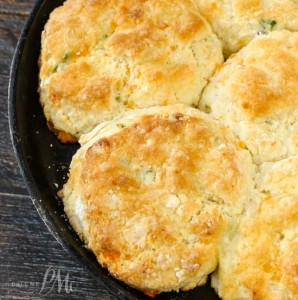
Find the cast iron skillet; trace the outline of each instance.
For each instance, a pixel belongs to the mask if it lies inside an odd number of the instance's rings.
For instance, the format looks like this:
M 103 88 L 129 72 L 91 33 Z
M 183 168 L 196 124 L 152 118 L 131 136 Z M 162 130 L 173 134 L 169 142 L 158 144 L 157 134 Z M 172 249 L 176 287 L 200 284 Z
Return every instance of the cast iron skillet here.
M 129 287 L 110 276 L 107 271 L 98 264 L 94 255 L 83 247 L 82 243 L 69 224 L 64 212 L 61 200 L 57 197 L 57 193 L 67 179 L 68 167 L 72 156 L 78 148 L 78 144 L 74 145 L 63 145 L 56 138 L 53 133 L 48 130 L 39 102 L 38 90 L 38 68 L 37 63 L 40 50 L 40 41 L 41 33 L 51 11 L 62 4 L 64 0 L 38 0 L 19 39 L 12 63 L 9 90 L 9 115 L 10 131 L 16 156 L 24 179 L 34 204 L 40 216 L 52 234 L 63 247 L 77 258 L 84 266 L 88 268 L 95 277 L 99 284 L 103 284 L 106 288 L 118 298 L 124 300 L 140 300 L 151 299 L 142 293 Z M 197 288 L 189 292 L 173 293 L 164 293 L 154 298 L 160 300 L 176 300 L 180 299 L 189 300 L 214 300 L 219 299 L 208 283 L 206 287 Z

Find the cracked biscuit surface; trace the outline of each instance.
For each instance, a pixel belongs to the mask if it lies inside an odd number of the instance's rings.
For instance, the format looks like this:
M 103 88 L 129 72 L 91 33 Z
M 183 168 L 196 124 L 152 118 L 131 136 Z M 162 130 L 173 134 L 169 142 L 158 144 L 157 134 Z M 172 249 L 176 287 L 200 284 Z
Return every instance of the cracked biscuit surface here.
M 205 283 L 208 275 L 216 268 L 218 261 L 218 243 L 228 224 L 241 215 L 244 204 L 248 202 L 253 185 L 252 181 L 254 170 L 250 154 L 226 129 L 198 110 L 182 105 L 166 106 L 137 110 L 108 122 L 104 122 L 79 140 L 82 146 L 73 158 L 71 165 L 69 179 L 63 189 L 65 210 L 72 225 L 86 244 L 88 248 L 94 252 L 100 264 L 106 267 L 113 276 L 138 289 L 152 296 L 162 292 L 174 290 L 188 290 Z
M 255 162 L 259 164 L 266 161 L 276 161 L 298 153 L 298 74 L 298 32 L 294 33 L 287 31 L 276 31 L 264 36 L 260 36 L 256 38 L 236 54 L 225 62 L 212 79 L 203 94 L 199 106 L 203 110 L 209 112 L 211 116 L 227 126 L 244 142 L 252 154 Z
M 223 300 L 236 300 L 240 299 L 251 300 L 255 299 L 262 300 L 296 300 L 298 293 L 298 193 L 297 185 L 298 179 L 298 155 L 273 163 L 265 163 L 261 165 L 256 181 L 259 193 L 253 205 L 249 206 L 238 227 L 234 227 L 225 237 L 220 245 L 219 268 L 212 276 L 212 284 Z
M 196 105 L 207 82 L 223 59 L 221 43 L 208 24 L 201 16 L 196 5 L 190 0 L 159 1 L 123 0 L 106 1 L 102 0 L 67 0 L 63 5 L 53 11 L 42 35 L 42 48 L 40 60 L 40 100 L 47 120 L 61 141 L 68 142 L 76 141 L 82 133 L 87 133 L 102 121 L 110 119 L 118 113 L 135 108 L 176 103 Z
M 298 31 L 298 2 L 295 0 L 244 0 L 196 0 L 201 13 L 211 25 L 218 36 L 223 42 L 224 53 L 226 57 L 236 52 L 251 41 L 257 34 L 266 34 L 272 31 L 285 29 L 294 31 Z

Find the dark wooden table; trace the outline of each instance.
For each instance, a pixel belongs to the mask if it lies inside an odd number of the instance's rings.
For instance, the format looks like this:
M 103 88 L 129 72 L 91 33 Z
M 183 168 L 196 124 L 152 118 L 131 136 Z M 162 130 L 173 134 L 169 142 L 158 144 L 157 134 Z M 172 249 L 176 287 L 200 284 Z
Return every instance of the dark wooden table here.
M 86 270 L 71 256 L 65 252 L 61 246 L 51 235 L 39 217 L 32 203 L 18 169 L 11 143 L 9 133 L 7 110 L 7 94 L 10 65 L 18 37 L 35 1 L 31 0 L 0 0 L 0 134 L 0 230 L 0 299 L 116 299 L 104 287 L 100 286 Z M 59 281 L 63 284 L 59 289 Z

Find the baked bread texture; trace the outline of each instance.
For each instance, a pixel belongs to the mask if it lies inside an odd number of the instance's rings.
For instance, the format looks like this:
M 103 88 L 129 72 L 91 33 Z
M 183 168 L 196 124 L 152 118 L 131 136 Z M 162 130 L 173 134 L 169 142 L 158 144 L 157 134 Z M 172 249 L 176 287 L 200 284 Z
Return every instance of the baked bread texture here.
M 244 0 L 196 0 L 201 13 L 211 25 L 218 36 L 222 41 L 225 56 L 228 57 L 246 45 L 258 34 L 267 34 L 272 31 L 285 29 L 293 31 L 298 31 L 298 2 L 294 0 Z
M 171 106 L 147 108 L 133 111 L 115 119 L 101 124 L 80 139 L 81 146 L 71 162 L 69 179 L 63 189 L 63 200 L 66 212 L 72 225 L 86 244 L 88 248 L 94 252 L 100 264 L 106 267 L 113 276 L 151 296 L 168 291 L 188 290 L 205 283 L 208 275 L 216 268 L 218 261 L 218 244 L 228 224 L 241 215 L 244 205 L 250 201 L 250 194 L 253 188 L 253 179 L 254 170 L 250 154 L 229 132 L 206 114 L 185 105 L 171 105 Z
M 201 17 L 197 5 L 190 0 L 171 0 L 156 1 L 126 0 L 104 1 L 67 0 L 63 5 L 53 11 L 42 35 L 42 47 L 40 61 L 40 99 L 46 118 L 60 140 L 64 142 L 76 141 L 83 133 L 87 133 L 102 121 L 110 119 L 117 114 L 131 109 L 175 103 L 197 105 L 202 91 L 218 65 L 224 62 L 221 43 L 207 22 Z
M 251 300 L 255 299 L 262 300 L 296 300 L 298 293 L 298 192 L 297 184 L 298 179 L 298 155 L 278 162 L 262 164 L 256 181 L 259 194 L 253 203 L 248 207 L 239 227 L 231 227 L 230 233 L 225 236 L 220 245 L 220 261 L 218 271 L 212 275 L 212 284 L 223 300 L 236 300 L 240 299 Z
M 246 145 L 252 154 L 255 163 L 259 164 L 266 161 L 279 160 L 298 153 L 298 63 L 298 32 L 293 33 L 285 30 L 273 32 L 265 36 L 258 36 L 245 47 L 232 57 L 220 68 L 204 91 L 199 106 L 202 110 L 209 112 L 211 116 L 230 128 Z
M 53 11 L 42 35 L 39 85 L 40 101 L 49 126 L 61 142 L 80 142 L 81 147 L 73 157 L 68 180 L 61 193 L 66 213 L 72 226 L 103 267 L 107 268 L 112 276 L 152 297 L 163 292 L 189 290 L 206 283 L 208 275 L 212 273 L 212 285 L 223 300 L 298 300 L 298 45 L 298 4 L 296 0 L 273 1 L 247 0 L 220 1 L 210 0 L 66 0 L 63 5 Z

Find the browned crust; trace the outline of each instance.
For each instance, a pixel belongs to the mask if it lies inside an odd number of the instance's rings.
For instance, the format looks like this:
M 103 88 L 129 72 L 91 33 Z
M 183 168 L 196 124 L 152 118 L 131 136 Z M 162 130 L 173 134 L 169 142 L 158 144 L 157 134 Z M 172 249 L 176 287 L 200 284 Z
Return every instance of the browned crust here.
M 50 130 L 56 135 L 60 142 L 65 143 L 74 143 L 78 142 L 78 139 L 74 136 L 70 134 L 56 129 L 51 121 L 47 121 L 47 125 Z
M 197 5 L 189 0 L 171 0 L 155 1 L 131 0 L 101 1 L 67 0 L 64 5 L 54 10 L 43 31 L 41 56 L 39 60 L 41 91 L 40 95 L 45 106 L 44 112 L 46 116 L 63 133 L 57 134 L 63 142 L 73 142 L 74 138 L 67 133 L 79 137 L 93 129 L 96 125 L 130 109 L 177 103 L 190 105 L 198 102 L 201 92 L 217 65 L 223 61 L 220 41 L 212 31 L 208 23 L 201 17 Z
M 243 151 L 229 134 L 218 124 L 199 111 L 183 106 L 166 107 L 156 107 L 133 113 L 99 127 L 93 132 L 84 136 L 83 146 L 72 162 L 70 180 L 65 186 L 65 190 L 72 198 L 63 200 L 71 213 L 70 219 L 78 223 L 86 238 L 88 248 L 94 252 L 100 264 L 108 269 L 114 277 L 152 297 L 162 292 L 174 290 L 189 290 L 206 282 L 206 276 L 216 268 L 217 258 L 217 243 L 223 232 L 227 221 L 225 216 L 212 201 L 225 201 L 233 210 L 242 205 L 243 192 L 250 184 L 242 170 L 242 156 L 238 153 Z M 75 207 L 78 200 L 82 203 Z M 215 197 L 210 201 L 210 194 Z M 216 173 L 212 165 L 216 165 Z

